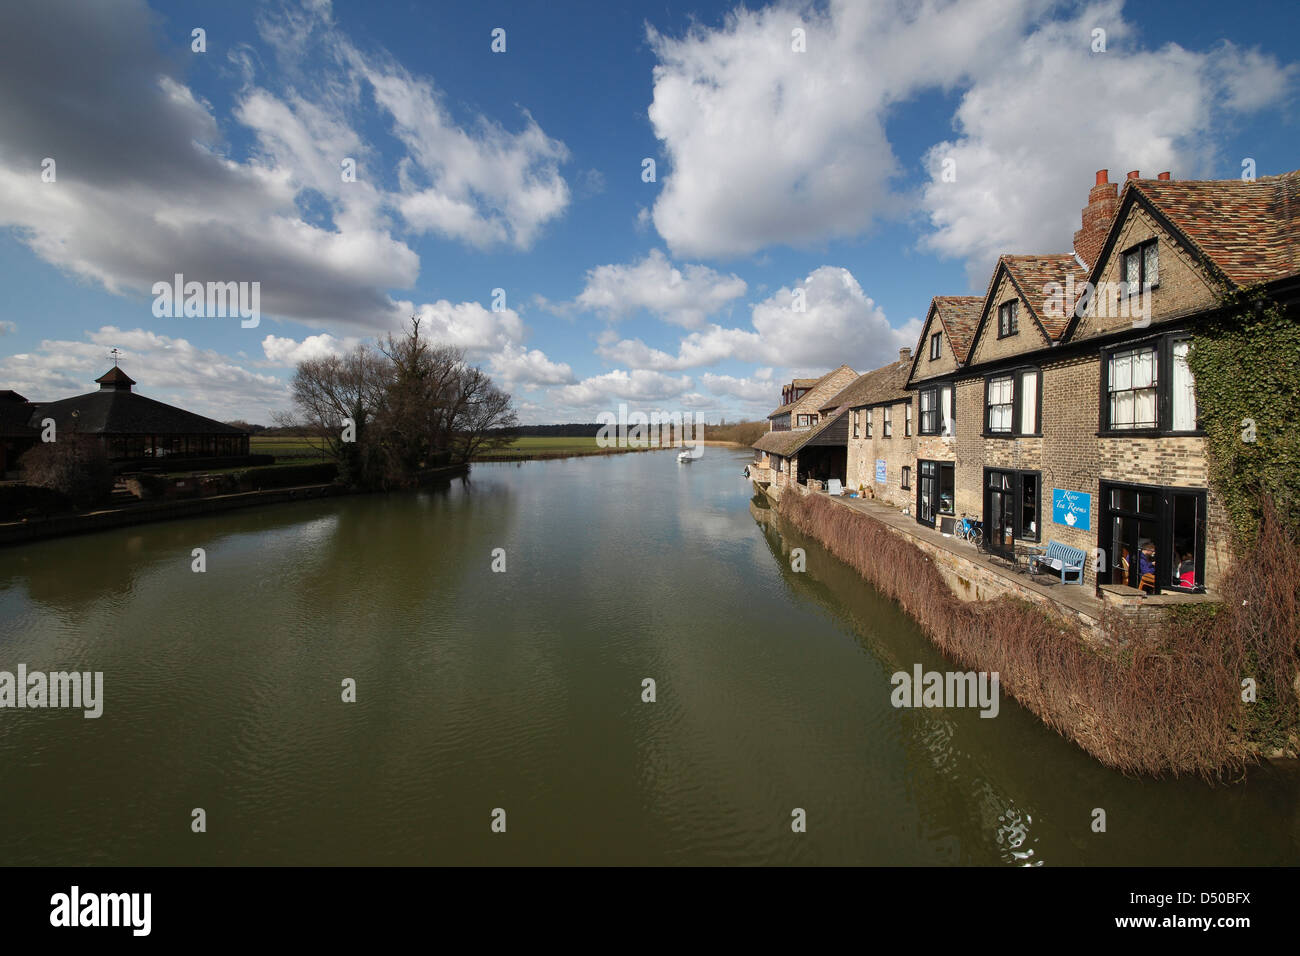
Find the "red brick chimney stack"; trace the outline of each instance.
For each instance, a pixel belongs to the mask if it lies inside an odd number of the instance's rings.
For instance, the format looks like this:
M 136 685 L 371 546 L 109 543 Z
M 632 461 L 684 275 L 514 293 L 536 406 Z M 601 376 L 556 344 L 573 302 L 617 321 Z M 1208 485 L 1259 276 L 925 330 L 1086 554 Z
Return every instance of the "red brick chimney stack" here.
M 1082 228 L 1074 233 L 1073 243 L 1075 253 L 1090 269 L 1095 263 L 1118 206 L 1118 185 L 1108 181 L 1108 170 L 1098 170 L 1096 174 L 1095 184 L 1089 192 L 1088 203 L 1082 212 Z M 1136 178 L 1136 171 L 1129 174 L 1129 178 Z

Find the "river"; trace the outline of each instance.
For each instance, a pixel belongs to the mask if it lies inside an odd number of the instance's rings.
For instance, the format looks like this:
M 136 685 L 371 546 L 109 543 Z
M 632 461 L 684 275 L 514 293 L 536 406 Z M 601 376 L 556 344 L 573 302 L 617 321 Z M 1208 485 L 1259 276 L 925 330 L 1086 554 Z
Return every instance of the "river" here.
M 740 474 L 749 453 L 711 446 L 689 466 L 665 452 L 474 467 L 470 479 L 430 492 L 321 499 L 31 544 L 0 551 L 0 671 L 103 671 L 103 716 L 90 720 L 74 709 L 0 709 L 0 860 L 7 864 L 917 864 L 1068 865 L 1300 863 L 1300 773 L 1293 766 L 1261 765 L 1231 784 L 1129 778 L 1104 768 L 1007 698 L 991 720 L 974 709 L 894 709 L 891 673 L 952 669 L 905 615 L 815 544 L 773 524 Z M 806 549 L 807 571 L 790 570 L 789 548 Z M 205 549 L 206 571 L 192 570 L 194 548 Z M 1105 810 L 1106 832 L 1093 832 L 1094 810 Z M 355 680 L 356 702 L 343 702 L 345 679 Z M 193 832 L 194 809 L 202 808 L 207 831 Z M 654 680 L 655 702 L 643 702 L 644 679 Z M 791 829 L 799 809 L 807 832 Z

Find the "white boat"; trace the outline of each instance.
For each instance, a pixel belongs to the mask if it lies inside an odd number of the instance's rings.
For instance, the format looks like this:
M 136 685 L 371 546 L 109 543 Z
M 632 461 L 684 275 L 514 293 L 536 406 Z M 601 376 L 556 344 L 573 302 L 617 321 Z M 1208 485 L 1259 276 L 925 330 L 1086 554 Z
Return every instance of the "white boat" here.
M 680 463 L 689 463 L 693 461 L 694 457 L 691 452 L 688 450 L 679 453 L 676 460 Z

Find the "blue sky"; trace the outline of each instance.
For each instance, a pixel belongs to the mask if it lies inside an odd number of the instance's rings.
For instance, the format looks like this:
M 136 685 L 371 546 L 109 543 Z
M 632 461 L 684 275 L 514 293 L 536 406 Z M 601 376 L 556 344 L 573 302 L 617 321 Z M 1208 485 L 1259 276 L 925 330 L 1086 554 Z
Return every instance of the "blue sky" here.
M 595 3 L 175 2 L 53 0 L 0 11 L 0 274 L 0 386 L 43 401 L 89 391 L 115 346 L 142 393 L 221 418 L 264 422 L 289 404 L 286 384 L 296 361 L 384 334 L 413 312 L 512 392 L 525 422 L 589 420 L 616 407 L 701 413 L 710 420 L 760 417 L 779 402 L 781 382 L 846 363 L 865 372 L 913 344 L 932 295 L 982 293 L 998 253 L 1067 252 L 1096 169 L 1190 178 L 1236 178 L 1249 157 L 1261 176 L 1298 167 L 1296 25 L 1273 3 L 834 2 L 817 4 Z M 188 280 L 259 283 L 261 320 L 253 329 L 230 317 L 155 317 L 152 286 L 178 273 Z M 505 30 L 505 52 L 492 52 L 493 29 Z M 41 181 L 44 159 L 55 159 L 55 181 Z M 357 161 L 354 183 L 340 175 L 346 158 Z M 194 28 L 205 30 L 205 51 L 192 50 Z M 643 181 L 644 160 L 655 160 L 655 182 Z M 803 290 L 806 311 L 793 312 L 794 291 Z

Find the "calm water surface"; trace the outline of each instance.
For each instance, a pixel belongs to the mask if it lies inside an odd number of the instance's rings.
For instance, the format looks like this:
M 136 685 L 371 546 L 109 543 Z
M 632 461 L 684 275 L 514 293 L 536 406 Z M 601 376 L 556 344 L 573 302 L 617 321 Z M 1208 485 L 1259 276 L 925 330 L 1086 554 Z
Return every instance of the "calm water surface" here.
M 1008 700 L 994 720 L 970 710 L 894 710 L 889 701 L 893 671 L 950 668 L 910 620 L 812 542 L 772 523 L 739 473 L 749 453 L 713 448 L 687 467 L 666 453 L 475 467 L 471 480 L 437 492 L 314 501 L 47 542 L 0 551 L 0 669 L 104 671 L 104 716 L 88 721 L 77 711 L 0 710 L 0 862 L 8 864 L 462 863 L 1271 864 L 1300 862 L 1300 773 L 1264 765 L 1233 785 L 1131 779 L 1104 769 Z M 807 549 L 807 573 L 789 571 L 789 548 Z M 193 807 L 207 810 L 208 833 L 190 832 Z M 190 571 L 194 547 L 207 549 L 207 573 Z M 341 702 L 342 679 L 357 680 L 357 703 Z M 490 832 L 492 809 L 506 810 L 507 833 Z M 792 809 L 806 810 L 808 832 L 791 833 Z M 640 701 L 644 677 L 657 681 L 657 703 Z M 506 573 L 491 573 L 492 549 L 506 549 Z M 1107 810 L 1107 833 L 1090 831 L 1095 807 Z

